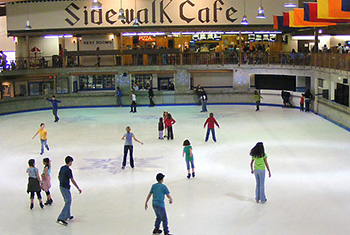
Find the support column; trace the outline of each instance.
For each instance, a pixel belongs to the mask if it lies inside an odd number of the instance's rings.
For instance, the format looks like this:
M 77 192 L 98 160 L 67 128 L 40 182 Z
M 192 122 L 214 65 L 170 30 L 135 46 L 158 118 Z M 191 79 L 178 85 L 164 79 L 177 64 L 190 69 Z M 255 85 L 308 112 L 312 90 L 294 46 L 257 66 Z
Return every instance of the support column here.
M 62 63 L 63 63 L 62 67 L 65 68 L 66 67 L 66 63 L 65 50 L 66 50 L 65 47 L 65 39 L 63 36 L 62 41 Z
M 243 64 L 242 63 L 242 44 L 241 35 L 241 31 L 239 31 L 239 65 Z
M 30 55 L 29 40 L 29 36 L 27 35 L 25 39 L 26 39 L 26 69 L 29 69 L 30 65 Z
M 120 46 L 121 60 L 121 66 L 125 65 L 124 64 L 124 62 L 123 49 L 124 49 L 123 44 L 123 36 L 121 31 L 120 36 Z

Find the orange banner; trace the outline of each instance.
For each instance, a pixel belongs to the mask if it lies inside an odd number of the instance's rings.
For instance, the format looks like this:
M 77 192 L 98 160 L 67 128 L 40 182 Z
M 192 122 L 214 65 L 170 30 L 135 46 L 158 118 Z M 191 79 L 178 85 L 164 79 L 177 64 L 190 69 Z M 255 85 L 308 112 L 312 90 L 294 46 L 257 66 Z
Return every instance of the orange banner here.
M 317 22 L 313 22 L 305 21 L 304 18 L 304 8 L 294 8 L 294 10 L 293 11 L 289 11 L 290 21 L 290 27 L 324 27 L 336 25 L 336 23 Z M 292 14 L 292 18 L 291 16 Z
M 317 0 L 317 8 L 318 18 L 323 19 L 350 19 L 350 12 L 342 11 L 342 0 Z

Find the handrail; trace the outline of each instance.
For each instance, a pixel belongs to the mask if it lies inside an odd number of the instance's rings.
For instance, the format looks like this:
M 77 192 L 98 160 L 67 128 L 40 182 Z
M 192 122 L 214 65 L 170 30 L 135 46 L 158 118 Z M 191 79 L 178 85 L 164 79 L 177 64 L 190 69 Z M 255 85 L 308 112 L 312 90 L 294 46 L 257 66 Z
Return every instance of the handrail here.
M 260 51 L 256 52 L 245 51 L 239 52 L 235 51 L 211 52 L 182 52 L 177 49 L 159 49 L 155 50 L 149 49 L 137 49 L 135 50 L 126 50 L 122 51 L 118 50 L 82 51 L 65 51 L 65 60 L 59 55 L 36 57 L 18 57 L 13 61 L 7 61 L 6 65 L 0 63 L 0 69 L 15 70 L 53 68 L 68 67 L 91 67 L 98 66 L 102 67 L 107 66 L 131 66 L 170 65 L 205 65 L 216 64 L 220 65 L 231 64 L 237 64 L 238 66 L 246 64 L 255 66 L 256 65 L 302 66 L 308 66 L 350 71 L 350 54 L 326 53 L 296 53 L 274 52 L 264 52 Z

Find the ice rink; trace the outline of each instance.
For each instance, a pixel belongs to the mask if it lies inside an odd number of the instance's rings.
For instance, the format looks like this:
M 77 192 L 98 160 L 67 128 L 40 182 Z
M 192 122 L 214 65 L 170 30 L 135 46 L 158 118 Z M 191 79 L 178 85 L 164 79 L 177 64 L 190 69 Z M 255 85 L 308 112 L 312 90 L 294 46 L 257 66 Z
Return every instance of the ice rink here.
M 174 106 L 138 107 L 138 113 L 129 113 L 130 108 L 59 109 L 60 122 L 54 124 L 51 110 L 14 114 L 0 117 L 1 133 L 0 142 L 1 156 L 0 160 L 1 204 L 0 234 L 64 234 L 71 235 L 80 234 L 152 235 L 155 216 L 150 203 L 148 212 L 144 208 L 145 199 L 158 171 L 166 174 L 165 183 L 168 187 L 174 200 L 173 204 L 166 203 L 170 232 L 176 235 L 284 234 L 318 234 L 350 234 L 349 214 L 350 210 L 350 132 L 312 113 L 303 113 L 296 109 L 262 106 L 260 112 L 255 112 L 255 106 L 208 105 L 208 111 L 214 113 L 221 128 L 216 130 L 218 142 L 204 141 L 205 131 L 203 125 L 209 113 L 200 113 L 200 106 Z M 52 189 L 53 205 L 41 209 L 36 199 L 34 210 L 29 210 L 29 196 L 26 192 L 28 159 L 35 158 L 38 170 L 42 172 L 42 157 L 49 157 L 52 161 Z M 72 213 L 75 218 L 65 227 L 55 222 L 63 206 L 63 199 L 59 191 L 57 175 L 66 155 L 71 155 L 74 159 L 72 167 L 74 177 L 83 192 L 79 194 L 75 187 L 71 188 L 73 198 Z M 254 199 L 255 179 L 250 172 L 250 149 L 259 141 L 263 141 L 273 176 L 266 179 L 266 195 L 269 201 L 265 204 L 257 204 Z M 131 126 L 133 134 L 145 145 L 134 143 L 135 170 L 128 165 L 125 170 L 121 169 L 122 153 L 124 143 L 121 139 L 127 125 Z M 174 128 L 175 140 L 158 140 L 157 122 L 164 110 L 170 111 L 176 121 Z M 188 180 L 185 161 L 182 157 L 182 142 L 188 138 L 192 144 L 196 169 L 196 178 Z M 42 121 L 46 124 L 50 151 L 41 156 L 39 138 L 31 140 Z M 46 202 L 46 195 L 42 192 L 43 198 Z

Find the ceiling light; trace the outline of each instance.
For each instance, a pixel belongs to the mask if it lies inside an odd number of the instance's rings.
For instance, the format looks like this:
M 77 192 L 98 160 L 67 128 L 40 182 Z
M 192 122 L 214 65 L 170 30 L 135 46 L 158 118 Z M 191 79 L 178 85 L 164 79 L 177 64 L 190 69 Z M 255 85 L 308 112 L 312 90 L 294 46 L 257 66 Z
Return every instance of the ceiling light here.
M 101 3 L 97 0 L 92 0 L 92 3 L 90 8 L 94 10 L 97 10 L 102 9 L 102 3 Z
M 296 8 L 297 6 L 297 5 L 294 0 L 288 0 L 284 5 L 284 7 L 289 8 Z

